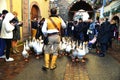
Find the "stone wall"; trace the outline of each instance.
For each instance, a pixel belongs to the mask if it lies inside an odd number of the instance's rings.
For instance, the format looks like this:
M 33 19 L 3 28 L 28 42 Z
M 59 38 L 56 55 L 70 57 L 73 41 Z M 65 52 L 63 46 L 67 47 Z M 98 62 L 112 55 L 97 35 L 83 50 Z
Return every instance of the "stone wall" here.
M 57 3 L 59 4 L 57 4 L 59 8 L 59 14 L 65 21 L 68 20 L 68 16 L 69 8 L 75 3 L 73 2 L 81 1 L 79 0 L 58 0 Z M 89 2 L 89 0 L 82 0 L 85 1 Z
M 71 4 L 73 1 L 78 1 L 76 0 L 58 0 L 59 12 L 59 14 L 65 21 L 68 20 L 68 10 L 69 12 L 68 8 Z

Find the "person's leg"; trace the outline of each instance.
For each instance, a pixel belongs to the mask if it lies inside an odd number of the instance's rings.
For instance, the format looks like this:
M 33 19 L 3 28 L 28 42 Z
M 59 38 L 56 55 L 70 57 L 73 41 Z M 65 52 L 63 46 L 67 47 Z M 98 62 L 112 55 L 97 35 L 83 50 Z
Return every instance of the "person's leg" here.
M 19 50 L 17 48 L 17 39 L 15 42 L 15 50 L 18 54 L 19 52 Z
M 50 56 L 50 54 L 49 53 L 45 53 L 44 56 L 44 63 L 45 63 L 43 67 L 42 68 L 45 72 L 48 68 L 49 69 Z
M 60 36 L 58 35 L 56 35 L 50 38 L 52 39 L 50 40 L 54 41 L 53 46 L 53 51 L 52 49 L 53 54 L 51 59 L 51 63 L 50 68 L 52 70 L 56 68 L 56 64 L 58 53 L 59 46 L 60 40 Z
M 57 56 L 59 55 L 54 55 L 53 53 L 52 58 L 50 68 L 52 70 L 56 68 L 56 64 Z
M 10 53 L 11 44 L 11 40 L 9 39 L 5 39 L 6 43 L 6 58 L 9 59 Z
M 14 61 L 14 59 L 12 58 L 10 58 L 10 53 L 11 43 L 11 39 L 5 39 L 6 43 L 6 59 L 4 60 L 9 61 Z
M 106 53 L 107 47 L 106 43 L 101 43 L 100 45 L 101 51 L 99 55 L 100 57 L 104 57 Z
M 9 61 L 14 61 L 14 59 L 10 57 L 10 53 L 11 43 L 11 39 L 5 39 L 6 43 L 6 59 L 4 59 L 8 62 Z
M 17 53 L 16 49 L 17 45 L 17 40 L 12 40 L 12 51 L 13 53 Z
M 36 36 L 37 30 L 36 29 L 32 29 L 32 38 Z
M 108 41 L 108 48 L 112 48 L 112 39 L 111 37 Z
M 50 54 L 51 49 L 51 45 L 52 45 L 50 41 L 49 42 L 48 44 L 44 46 L 44 66 L 42 68 L 43 71 L 47 71 L 48 68 L 49 70 L 50 60 L 50 56 L 51 52 Z

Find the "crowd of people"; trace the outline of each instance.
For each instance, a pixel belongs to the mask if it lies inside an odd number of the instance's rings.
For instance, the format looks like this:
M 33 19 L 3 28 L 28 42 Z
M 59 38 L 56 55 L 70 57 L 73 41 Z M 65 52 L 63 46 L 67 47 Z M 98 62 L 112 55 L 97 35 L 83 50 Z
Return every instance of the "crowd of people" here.
M 64 35 L 62 36 L 66 36 L 71 37 L 75 40 L 76 40 L 80 43 L 81 42 L 87 42 L 89 43 L 88 45 L 89 49 L 96 48 L 97 51 L 99 47 L 99 55 L 100 57 L 104 57 L 108 49 L 108 48 L 112 48 L 112 40 L 114 39 L 118 39 L 118 30 L 117 30 L 118 28 L 116 18 L 113 17 L 112 19 L 108 21 L 108 18 L 105 18 L 99 19 L 96 21 L 95 21 L 91 19 L 86 20 L 88 21 L 83 21 L 81 17 L 78 22 L 76 21 L 71 21 L 67 22 L 67 27 L 65 31 L 64 29 Z M 91 43 L 89 42 L 93 42 Z
M 19 52 L 17 48 L 17 41 L 20 40 L 20 27 L 22 24 L 23 23 L 19 21 L 17 17 L 18 13 L 17 15 L 17 12 L 13 11 L 15 12 L 11 12 L 13 13 L 6 11 L 8 10 L 3 10 L 1 15 L 0 13 L 1 20 L 0 23 L 0 58 L 5 58 L 5 61 L 8 61 L 6 62 L 10 61 L 14 61 L 14 59 L 10 57 L 10 52 L 12 48 L 12 52 L 14 53 L 18 53 Z
M 20 27 L 22 27 L 23 23 L 22 21 L 19 21 L 17 15 L 18 17 L 18 13 L 16 11 L 10 12 L 7 11 L 9 10 L 3 10 L 1 14 L 0 12 L 0 58 L 5 58 L 5 61 L 9 62 L 10 61 L 14 61 L 14 59 L 10 57 L 10 53 L 12 53 L 16 54 L 20 52 L 17 48 L 18 40 L 20 40 Z M 32 37 L 34 37 L 38 39 L 40 35 L 41 36 L 42 35 L 41 26 L 42 26 L 45 19 L 46 18 L 42 18 L 38 24 L 38 22 L 36 18 L 32 21 L 31 22 L 32 29 L 31 31 Z

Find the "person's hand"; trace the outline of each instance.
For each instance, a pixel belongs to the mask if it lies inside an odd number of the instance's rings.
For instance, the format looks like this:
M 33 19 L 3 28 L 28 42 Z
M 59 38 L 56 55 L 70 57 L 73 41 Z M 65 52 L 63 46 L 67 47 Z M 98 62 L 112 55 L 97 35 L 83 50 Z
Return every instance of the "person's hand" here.
M 18 25 L 22 26 L 23 22 L 24 21 L 20 21 L 17 25 Z
M 23 21 L 18 21 L 21 23 L 23 23 Z
M 9 23 L 14 26 L 17 24 L 13 23 Z

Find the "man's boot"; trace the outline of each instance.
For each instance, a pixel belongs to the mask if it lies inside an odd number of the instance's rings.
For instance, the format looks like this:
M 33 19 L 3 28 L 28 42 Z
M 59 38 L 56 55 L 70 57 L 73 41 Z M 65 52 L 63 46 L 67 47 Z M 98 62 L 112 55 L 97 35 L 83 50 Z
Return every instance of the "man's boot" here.
M 57 67 L 56 65 L 57 55 L 53 55 L 52 58 L 51 62 L 50 69 L 53 70 Z
M 47 71 L 45 70 L 49 69 L 49 66 L 50 54 L 46 54 L 44 55 L 45 57 L 44 56 L 45 64 L 42 68 L 42 70 Z

